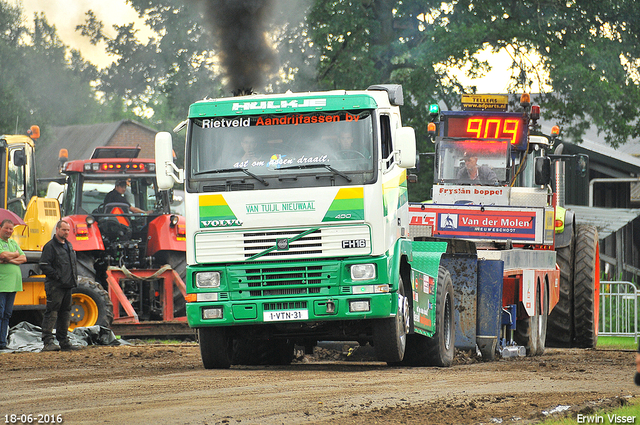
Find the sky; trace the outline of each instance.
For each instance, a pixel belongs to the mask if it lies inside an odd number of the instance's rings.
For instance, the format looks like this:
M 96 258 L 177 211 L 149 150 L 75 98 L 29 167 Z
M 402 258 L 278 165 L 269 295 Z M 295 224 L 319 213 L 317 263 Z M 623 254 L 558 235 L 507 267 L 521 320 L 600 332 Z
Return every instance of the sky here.
M 123 25 L 135 21 L 135 26 L 139 31 L 140 37 L 149 37 L 153 32 L 144 25 L 144 20 L 139 18 L 134 9 L 123 0 L 9 0 L 12 4 L 21 5 L 26 23 L 32 25 L 34 13 L 44 12 L 48 22 L 56 27 L 59 36 L 63 43 L 81 52 L 83 57 L 101 68 L 106 66 L 115 60 L 104 52 L 104 46 L 99 45 L 95 46 L 91 45 L 87 37 L 83 37 L 75 30 L 76 26 L 84 23 L 86 11 L 91 10 L 95 13 L 96 17 L 104 23 L 104 30 L 107 34 L 115 35 L 113 24 Z
M 76 26 L 83 23 L 85 19 L 85 12 L 90 9 L 95 13 L 96 17 L 104 23 L 104 31 L 108 34 L 115 35 L 113 24 L 121 25 L 134 22 L 141 38 L 150 37 L 152 32 L 137 15 L 136 11 L 124 0 L 8 0 L 14 4 L 20 4 L 24 12 L 23 16 L 28 24 L 33 22 L 33 14 L 39 12 L 44 12 L 48 22 L 56 27 L 59 36 L 63 43 L 81 52 L 83 57 L 101 68 L 109 65 L 115 59 L 104 52 L 104 45 L 92 46 L 89 42 L 87 37 L 83 37 L 75 30 Z M 471 80 L 463 79 L 466 84 L 472 83 L 478 86 L 478 93 L 506 93 L 507 86 L 510 74 L 507 68 L 510 61 L 508 54 L 492 55 L 487 53 L 487 57 L 491 57 L 491 62 L 494 70 L 482 79 Z

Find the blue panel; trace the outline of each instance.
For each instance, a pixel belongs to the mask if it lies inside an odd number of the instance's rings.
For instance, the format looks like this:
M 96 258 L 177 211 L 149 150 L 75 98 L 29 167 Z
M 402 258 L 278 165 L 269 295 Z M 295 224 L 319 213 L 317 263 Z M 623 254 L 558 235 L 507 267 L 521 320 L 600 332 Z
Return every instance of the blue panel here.
M 499 260 L 478 260 L 478 301 L 477 324 L 477 332 L 478 336 L 482 336 L 499 337 L 501 324 L 503 273 L 504 263 Z
M 474 254 L 444 254 L 441 259 L 441 265 L 449 271 L 452 279 L 455 298 L 455 311 L 456 333 L 455 348 L 467 350 L 476 348 L 477 283 L 477 256 Z

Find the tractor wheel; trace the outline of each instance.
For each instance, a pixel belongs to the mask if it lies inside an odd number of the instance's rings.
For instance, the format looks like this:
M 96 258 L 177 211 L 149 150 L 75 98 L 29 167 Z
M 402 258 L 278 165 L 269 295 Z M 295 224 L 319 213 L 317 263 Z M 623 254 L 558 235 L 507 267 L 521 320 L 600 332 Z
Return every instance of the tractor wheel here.
M 574 251 L 575 235 L 568 246 L 556 249 L 556 255 L 557 263 L 560 269 L 560 283 L 559 298 L 558 302 L 548 317 L 547 336 L 547 346 L 552 347 L 560 347 L 567 348 L 571 346 L 573 337 L 573 308 L 574 264 Z
M 168 251 L 166 255 L 166 264 L 169 264 L 186 284 L 186 255 L 184 252 L 172 251 Z M 186 302 L 182 293 L 177 286 L 174 286 L 173 296 L 174 310 L 174 317 L 186 316 Z
M 389 363 L 399 362 L 403 360 L 406 348 L 408 327 L 410 323 L 409 301 L 405 294 L 405 290 L 402 278 L 399 276 L 399 287 L 397 293 L 398 310 L 396 316 L 383 319 L 377 319 L 373 325 L 373 339 L 376 355 L 379 360 Z
M 574 284 L 574 327 L 575 331 L 574 346 L 581 348 L 595 348 L 597 343 L 599 314 L 599 299 L 600 285 L 599 276 L 600 272 L 599 245 L 597 227 L 589 225 L 581 225 L 577 227 L 575 247 Z
M 89 278 L 94 281 L 96 281 L 96 271 L 94 265 L 94 256 L 86 252 L 77 252 L 77 271 L 79 276 L 83 276 Z
M 441 266 L 439 269 L 437 285 L 436 306 L 436 333 L 430 338 L 417 334 L 408 335 L 406 354 L 402 364 L 413 366 L 430 366 L 449 367 L 453 361 L 455 350 L 454 295 L 452 281 L 449 271 Z
M 77 327 L 87 327 L 97 325 L 109 328 L 113 320 L 113 305 L 107 292 L 103 289 L 101 285 L 87 277 L 79 276 L 78 278 L 77 287 L 73 289 L 72 294 L 71 320 L 69 328 L 71 331 Z
M 199 328 L 198 333 L 201 356 L 203 363 L 204 369 L 226 369 L 230 367 L 232 355 L 232 340 L 227 334 L 226 329 L 221 327 L 214 327 L 212 328 Z

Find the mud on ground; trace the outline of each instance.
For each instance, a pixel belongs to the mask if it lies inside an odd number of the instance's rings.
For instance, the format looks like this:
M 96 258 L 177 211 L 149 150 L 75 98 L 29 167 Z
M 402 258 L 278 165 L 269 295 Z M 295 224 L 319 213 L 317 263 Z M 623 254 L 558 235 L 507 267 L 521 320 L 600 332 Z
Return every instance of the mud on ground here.
M 305 356 L 300 352 L 292 365 L 255 367 L 235 366 L 228 370 L 205 370 L 202 366 L 198 346 L 194 343 L 167 345 L 151 344 L 111 347 L 90 347 L 77 352 L 31 353 L 0 353 L 1 386 L 0 397 L 0 420 L 13 413 L 26 420 L 30 414 L 36 423 L 39 415 L 61 417 L 67 424 L 96 423 L 258 424 L 314 423 L 368 424 L 383 423 L 421 424 L 538 423 L 550 415 L 591 414 L 597 409 L 635 403 L 638 391 L 633 382 L 635 352 L 549 348 L 542 357 L 507 359 L 483 364 L 473 353 L 458 352 L 454 367 L 448 369 L 393 367 L 374 361 L 370 351 L 363 349 L 317 349 L 314 356 Z

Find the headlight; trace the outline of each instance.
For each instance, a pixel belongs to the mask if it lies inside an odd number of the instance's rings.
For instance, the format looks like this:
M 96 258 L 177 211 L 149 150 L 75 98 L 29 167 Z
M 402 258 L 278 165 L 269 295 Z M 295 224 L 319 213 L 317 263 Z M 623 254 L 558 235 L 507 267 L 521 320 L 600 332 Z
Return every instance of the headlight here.
M 351 277 L 352 280 L 370 280 L 376 278 L 376 270 L 374 264 L 355 264 L 350 267 Z
M 215 288 L 220 287 L 220 272 L 200 272 L 196 274 L 196 287 L 201 288 Z

